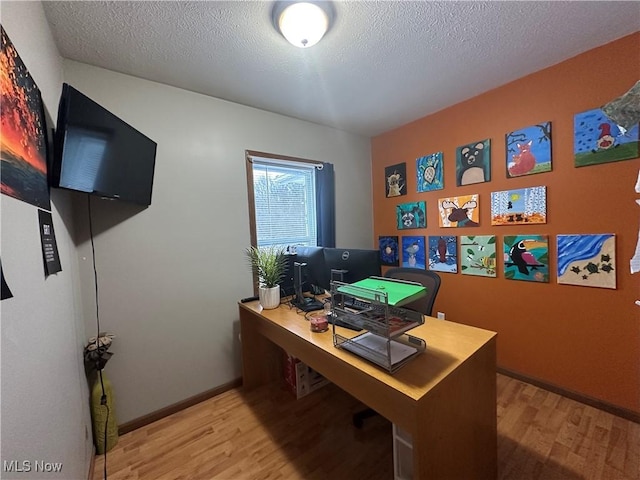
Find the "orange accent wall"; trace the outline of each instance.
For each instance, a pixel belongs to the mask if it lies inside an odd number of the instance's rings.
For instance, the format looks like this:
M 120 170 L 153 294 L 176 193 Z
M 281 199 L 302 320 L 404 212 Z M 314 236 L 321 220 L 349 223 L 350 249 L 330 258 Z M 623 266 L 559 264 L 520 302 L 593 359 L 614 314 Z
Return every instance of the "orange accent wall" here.
M 447 320 L 473 325 L 498 332 L 498 366 L 636 413 L 640 413 L 640 308 L 633 303 L 640 298 L 640 273 L 631 276 L 629 266 L 638 238 L 640 207 L 634 201 L 640 197 L 634 190 L 640 166 L 639 159 L 575 168 L 573 157 L 573 114 L 599 107 L 624 93 L 640 79 L 640 32 L 627 36 L 381 135 L 372 139 L 374 230 L 375 242 L 380 235 L 497 235 L 498 278 L 441 273 L 442 285 L 433 310 L 445 312 Z M 556 234 L 616 233 L 617 290 L 556 284 Z M 506 179 L 505 136 L 508 132 L 544 121 L 552 121 L 552 172 Z M 505 280 L 501 261 L 504 236 L 529 233 L 549 235 L 550 283 Z M 547 223 L 542 225 L 490 226 L 490 192 L 539 185 L 547 186 Z M 487 138 L 491 139 L 491 182 L 457 187 L 455 176 L 455 151 L 458 146 Z M 444 197 L 477 193 L 480 197 L 480 227 L 439 228 L 437 200 Z M 444 190 L 417 194 L 415 172 L 416 158 L 440 151 L 444 154 Z M 424 200 L 427 205 L 427 229 L 398 231 L 395 219 L 396 204 Z M 384 167 L 404 162 L 407 167 L 407 196 L 385 198 Z

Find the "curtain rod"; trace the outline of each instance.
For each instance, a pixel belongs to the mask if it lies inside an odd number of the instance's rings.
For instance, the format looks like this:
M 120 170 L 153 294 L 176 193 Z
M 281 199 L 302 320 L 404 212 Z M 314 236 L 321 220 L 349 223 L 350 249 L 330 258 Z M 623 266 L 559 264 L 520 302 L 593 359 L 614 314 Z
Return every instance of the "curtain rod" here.
M 274 158 L 262 157 L 255 155 L 247 154 L 247 160 L 251 163 L 255 162 L 260 163 L 290 165 L 296 165 L 298 166 L 306 164 L 311 165 L 321 171 L 324 167 L 324 163 L 322 162 L 310 160 L 295 160 L 278 158 Z

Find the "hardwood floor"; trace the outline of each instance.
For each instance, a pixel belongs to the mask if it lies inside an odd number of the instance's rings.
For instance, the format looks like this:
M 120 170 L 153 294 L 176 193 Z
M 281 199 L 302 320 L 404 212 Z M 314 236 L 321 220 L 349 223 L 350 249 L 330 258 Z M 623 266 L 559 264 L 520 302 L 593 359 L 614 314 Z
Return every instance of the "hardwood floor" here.
M 640 425 L 509 377 L 498 375 L 497 389 L 498 443 L 499 479 L 549 479 L 640 480 Z
M 351 425 L 351 415 L 362 408 L 361 404 L 332 384 L 297 401 L 279 386 L 267 386 L 248 392 L 234 389 L 120 437 L 118 445 L 107 454 L 108 478 L 114 480 L 156 479 L 187 480 L 209 479 L 240 480 L 248 479 L 363 480 L 393 478 L 391 425 L 381 417 L 369 418 L 361 431 Z M 546 479 L 640 480 L 640 425 L 631 422 L 503 375 L 497 375 L 498 465 L 500 479 Z M 95 460 L 93 480 L 103 479 L 104 455 Z

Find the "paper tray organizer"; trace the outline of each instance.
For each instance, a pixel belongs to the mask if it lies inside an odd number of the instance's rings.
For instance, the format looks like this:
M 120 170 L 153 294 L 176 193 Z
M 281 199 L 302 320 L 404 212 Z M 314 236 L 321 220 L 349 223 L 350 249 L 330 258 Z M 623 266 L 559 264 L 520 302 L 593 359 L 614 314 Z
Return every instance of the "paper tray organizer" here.
M 334 281 L 331 286 L 332 315 L 339 320 L 367 331 L 350 338 L 339 333 L 335 324 L 333 326 L 333 346 L 347 350 L 377 365 L 390 373 L 394 373 L 411 359 L 426 349 L 426 344 L 424 340 L 406 333 L 409 330 L 424 323 L 424 318 L 421 313 L 399 307 L 389 306 L 387 292 Z M 361 310 L 353 310 L 348 306 L 355 297 L 368 307 Z

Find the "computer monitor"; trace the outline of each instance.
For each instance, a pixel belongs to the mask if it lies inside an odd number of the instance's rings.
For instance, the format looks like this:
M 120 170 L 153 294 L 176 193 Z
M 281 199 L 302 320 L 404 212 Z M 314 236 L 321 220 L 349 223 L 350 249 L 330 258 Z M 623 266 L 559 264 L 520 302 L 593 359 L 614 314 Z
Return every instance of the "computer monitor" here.
M 325 266 L 323 247 L 316 247 L 296 246 L 296 255 L 293 255 L 293 280 L 295 296 L 293 302 L 294 306 L 303 310 L 308 311 L 322 309 L 323 306 L 321 302 L 316 301 L 312 298 L 303 296 L 302 292 L 310 292 L 314 294 L 322 293 L 323 287 L 327 270 Z
M 372 276 L 381 276 L 380 250 L 331 248 L 324 248 L 324 254 L 325 265 L 328 275 L 327 285 L 325 288 L 330 288 L 330 282 L 332 279 L 342 281 L 346 283 L 353 283 Z M 332 277 L 331 270 L 340 271 L 341 275 Z
M 299 263 L 305 263 L 306 265 L 302 270 L 302 276 L 303 292 L 314 291 L 313 285 L 324 288 L 327 282 L 325 278 L 327 275 L 327 269 L 325 265 L 325 261 L 323 247 L 309 246 L 297 246 L 293 261 Z

